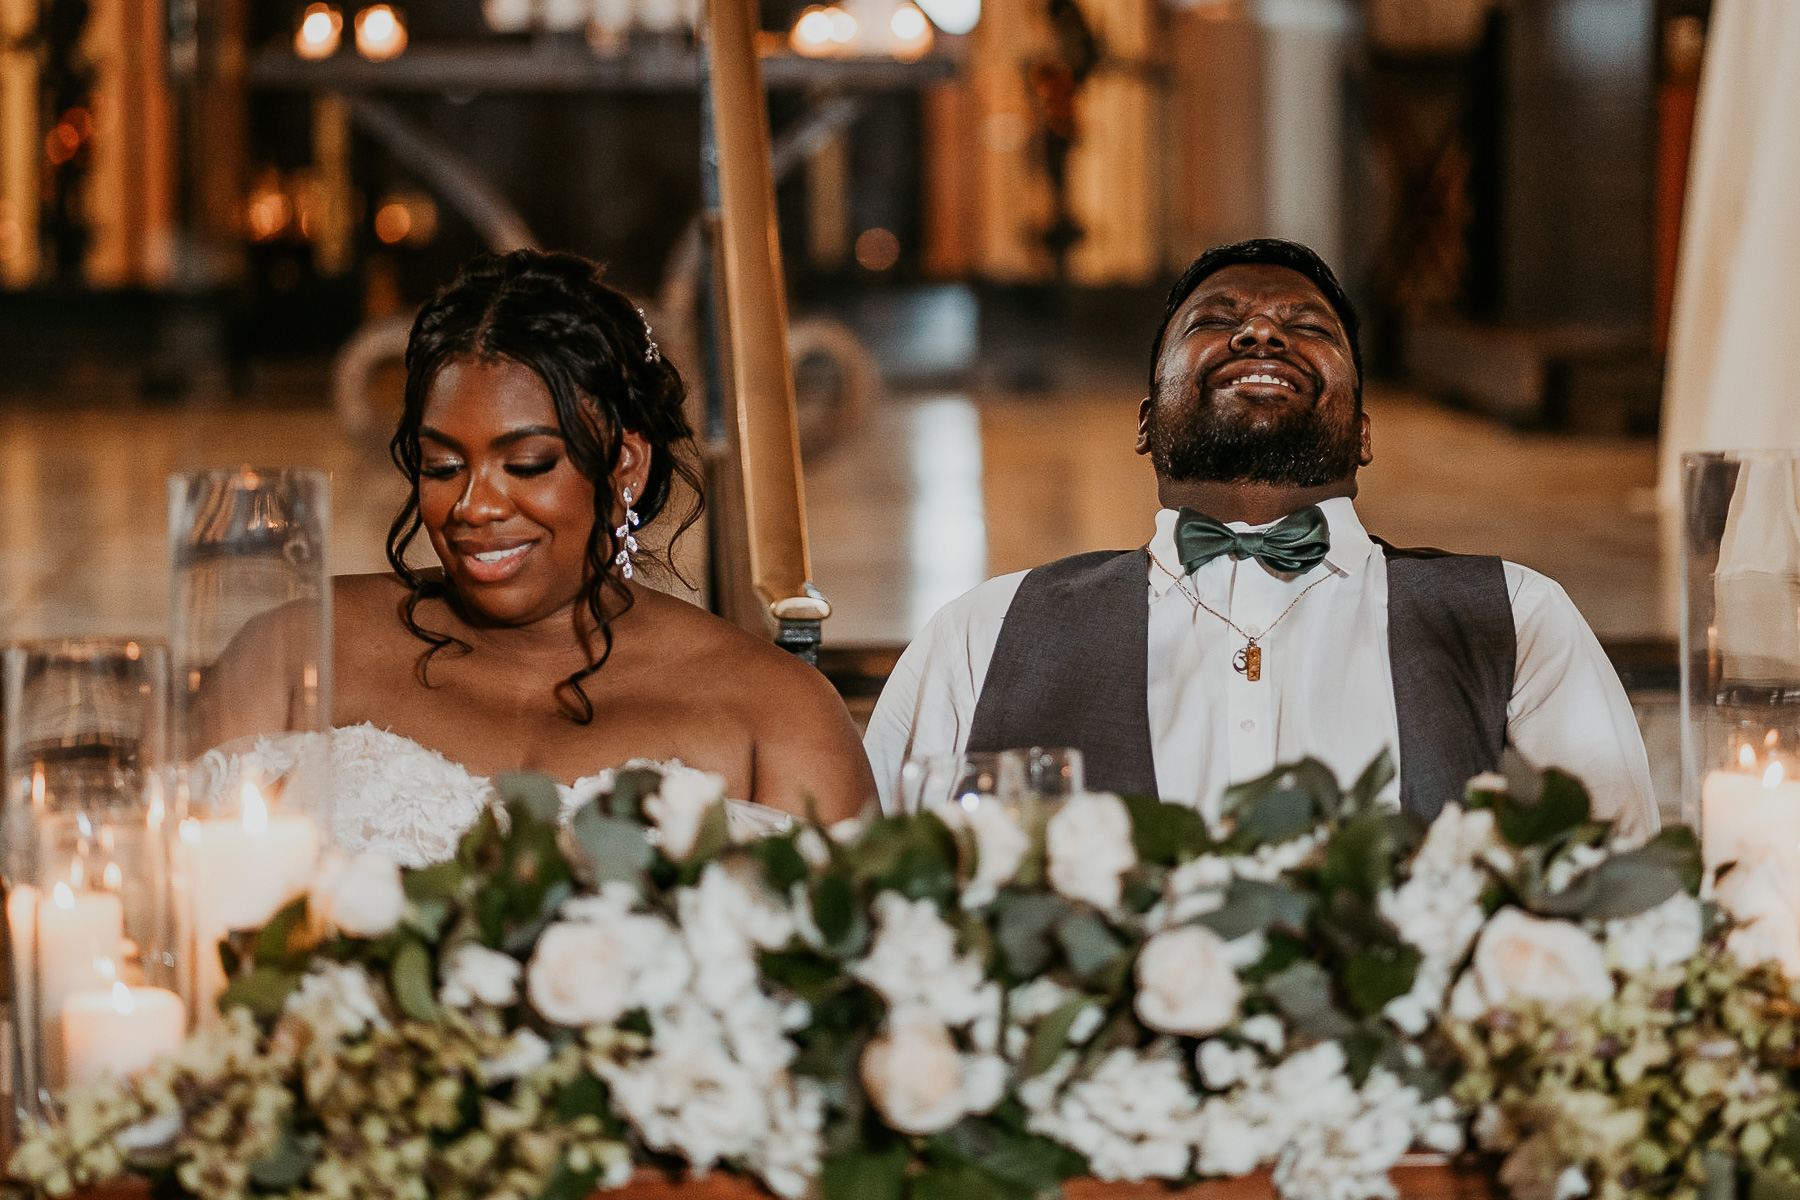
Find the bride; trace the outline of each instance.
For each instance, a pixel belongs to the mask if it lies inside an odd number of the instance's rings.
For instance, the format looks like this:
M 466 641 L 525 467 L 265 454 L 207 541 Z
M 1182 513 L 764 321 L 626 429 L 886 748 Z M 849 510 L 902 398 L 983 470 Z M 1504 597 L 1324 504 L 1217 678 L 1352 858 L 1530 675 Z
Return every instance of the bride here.
M 418 313 L 406 352 L 405 407 L 390 452 L 413 488 L 388 537 L 391 573 L 337 577 L 333 591 L 335 639 L 331 756 L 336 773 L 338 840 L 377 846 L 413 862 L 445 856 L 491 796 L 486 777 L 522 769 L 550 775 L 573 801 L 602 782 L 601 768 L 647 759 L 717 773 L 730 796 L 797 814 L 811 804 L 827 822 L 855 814 L 874 793 L 873 778 L 847 711 L 825 678 L 787 653 L 639 580 L 637 533 L 667 515 L 677 477 L 698 490 L 682 383 L 629 299 L 599 280 L 599 267 L 571 254 L 520 251 L 474 259 Z M 257 725 L 228 653 L 211 691 L 219 741 Z M 408 564 L 408 551 L 423 533 L 440 566 L 425 571 Z

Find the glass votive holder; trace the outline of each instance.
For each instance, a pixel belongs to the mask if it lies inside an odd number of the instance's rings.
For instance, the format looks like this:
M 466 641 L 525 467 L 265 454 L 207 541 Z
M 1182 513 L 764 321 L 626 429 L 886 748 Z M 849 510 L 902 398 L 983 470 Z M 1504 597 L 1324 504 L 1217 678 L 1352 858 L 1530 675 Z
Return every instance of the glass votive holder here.
M 1681 596 L 1682 803 L 1684 820 L 1699 831 L 1708 867 L 1773 853 L 1800 861 L 1800 716 L 1800 454 L 1774 451 L 1684 454 Z
M 187 765 L 189 788 L 210 807 L 235 805 L 246 782 L 287 810 L 306 809 L 328 827 L 331 782 L 328 756 L 307 756 L 305 735 L 327 730 L 330 718 L 331 596 L 328 562 L 329 486 L 324 472 L 256 469 L 206 470 L 169 477 L 170 614 L 173 687 L 172 734 L 174 760 Z
M 141 639 L 90 638 L 14 643 L 0 653 L 0 700 L 3 704 L 5 791 L 0 813 L 15 1029 L 14 1101 L 17 1117 L 42 1119 L 55 1114 L 54 1093 L 106 1074 L 127 1075 L 178 1046 L 187 1028 L 187 1012 L 176 990 L 180 965 L 166 836 L 171 823 L 163 769 L 166 730 L 167 654 L 162 643 Z

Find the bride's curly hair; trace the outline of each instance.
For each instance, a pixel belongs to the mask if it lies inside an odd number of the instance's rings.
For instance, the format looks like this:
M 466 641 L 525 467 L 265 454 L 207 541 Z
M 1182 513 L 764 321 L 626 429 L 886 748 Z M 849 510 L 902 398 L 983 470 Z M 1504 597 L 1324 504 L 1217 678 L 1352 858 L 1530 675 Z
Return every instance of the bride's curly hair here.
M 612 475 L 618 464 L 625 431 L 639 433 L 650 443 L 650 467 L 644 490 L 632 503 L 646 526 L 667 509 L 678 477 L 695 501 L 682 518 L 676 537 L 699 519 L 702 504 L 693 435 L 683 409 L 685 387 L 676 369 L 660 353 L 639 310 L 626 296 L 601 281 L 602 266 L 571 253 L 519 250 L 475 257 L 421 309 L 412 326 L 405 357 L 404 411 L 390 445 L 391 458 L 411 484 L 411 493 L 389 530 L 386 553 L 391 567 L 411 591 L 401 613 L 406 628 L 428 645 L 417 664 L 420 681 L 426 684 L 430 657 L 447 646 L 470 649 L 459 637 L 422 627 L 417 618 L 418 605 L 435 597 L 457 606 L 455 590 L 446 580 L 415 571 L 406 561 L 407 550 L 423 526 L 418 497 L 422 462 L 420 433 L 427 396 L 440 371 L 453 361 L 509 359 L 537 373 L 549 390 L 571 462 L 595 486 L 595 521 L 586 546 L 585 607 L 603 642 L 602 652 L 558 686 L 581 724 L 591 722 L 595 711 L 583 685 L 608 659 L 614 642 L 604 594 L 615 596 L 620 614 L 633 604 L 631 593 L 612 568 L 622 542 L 614 533 Z

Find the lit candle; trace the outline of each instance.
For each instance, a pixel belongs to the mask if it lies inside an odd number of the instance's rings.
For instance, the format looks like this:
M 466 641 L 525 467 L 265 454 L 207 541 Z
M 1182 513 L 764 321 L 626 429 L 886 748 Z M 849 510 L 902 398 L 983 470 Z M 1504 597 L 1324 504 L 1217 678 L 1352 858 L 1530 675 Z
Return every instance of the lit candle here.
M 202 932 L 220 936 L 231 931 L 258 928 L 267 923 L 289 900 L 308 889 L 319 853 L 318 831 L 310 819 L 300 816 L 271 816 L 264 800 L 254 784 L 243 783 L 241 818 L 197 821 L 182 832 L 193 860 L 195 921 Z
M 196 1011 L 200 1020 L 210 1020 L 226 981 L 217 951 L 218 942 L 233 931 L 261 928 L 295 896 L 305 892 L 311 884 L 319 852 L 318 830 L 311 820 L 298 816 L 272 816 L 259 790 L 247 780 L 242 786 L 242 812 L 237 819 L 184 820 L 179 834 L 192 869 L 187 901 L 196 949 Z
M 1702 846 L 1704 863 L 1708 869 L 1771 849 L 1800 858 L 1800 780 L 1789 779 L 1783 761 L 1774 758 L 1759 767 L 1756 752 L 1748 743 L 1739 749 L 1739 770 L 1718 769 L 1707 774 L 1702 786 Z
M 185 1010 L 179 997 L 170 990 L 152 987 L 130 987 L 115 981 L 110 988 L 80 991 L 68 996 L 61 1009 L 61 1026 L 65 1058 L 65 1086 L 87 1083 L 109 1073 L 120 1078 L 136 1073 L 156 1059 L 171 1054 L 181 1045 L 185 1031 Z

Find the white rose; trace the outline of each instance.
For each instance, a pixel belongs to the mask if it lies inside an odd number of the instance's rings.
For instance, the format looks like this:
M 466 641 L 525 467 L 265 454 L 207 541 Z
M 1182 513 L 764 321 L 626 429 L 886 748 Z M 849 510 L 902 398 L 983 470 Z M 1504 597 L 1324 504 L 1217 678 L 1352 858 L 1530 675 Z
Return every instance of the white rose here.
M 1160 1032 L 1200 1036 L 1228 1027 L 1236 1020 L 1243 993 L 1225 941 L 1205 926 L 1190 925 L 1156 934 L 1142 948 L 1135 968 L 1139 987 L 1135 1002 L 1137 1013 L 1147 1026 Z
M 1049 879 L 1055 890 L 1072 899 L 1081 900 L 1106 910 L 1116 907 L 1121 900 L 1121 875 L 1138 864 L 1129 812 L 1118 797 L 1103 793 L 1091 793 L 1068 799 L 1047 824 L 1046 841 Z
M 1684 891 L 1678 891 L 1666 901 L 1634 917 L 1606 922 L 1605 930 L 1609 964 L 1624 971 L 1663 970 L 1684 964 L 1699 952 L 1702 935 L 1702 914 L 1698 902 Z
M 1777 962 L 1790 978 L 1800 978 L 1800 878 L 1788 855 L 1765 851 L 1743 859 L 1717 882 L 1714 894 L 1716 901 L 1740 926 L 1729 935 L 1727 946 L 1743 963 Z
M 891 1127 L 906 1134 L 929 1134 L 949 1128 L 965 1114 L 962 1059 L 945 1025 L 922 1013 L 903 1013 L 891 1020 L 887 1033 L 869 1042 L 861 1058 L 860 1074 L 870 1097 Z
M 619 942 L 608 926 L 585 921 L 560 921 L 549 926 L 540 937 L 527 971 L 527 992 L 532 1005 L 547 1021 L 576 1028 L 611 1023 L 627 1012 L 633 991 L 630 968 Z
M 520 963 L 511 956 L 472 942 L 459 945 L 448 957 L 444 971 L 445 980 L 438 999 L 448 1007 L 465 1008 L 477 1003 L 500 1007 L 510 1005 L 517 1000 L 517 984 L 522 969 Z
M 722 776 L 689 768 L 667 768 L 656 793 L 646 798 L 644 804 L 645 815 L 654 823 L 660 848 L 668 858 L 679 861 L 691 855 L 708 810 L 724 800 L 725 781 Z
M 407 903 L 399 867 L 386 856 L 374 851 L 366 851 L 350 859 L 334 853 L 323 861 L 309 898 L 309 909 L 321 919 L 354 938 L 377 939 L 393 931 L 404 917 Z
M 1569 921 L 1538 919 L 1517 908 L 1504 908 L 1491 919 L 1479 938 L 1471 964 L 1452 1003 L 1458 1017 L 1467 1017 L 1514 1000 L 1533 1000 L 1552 1005 L 1604 1002 L 1615 994 L 1603 949 L 1594 938 Z

